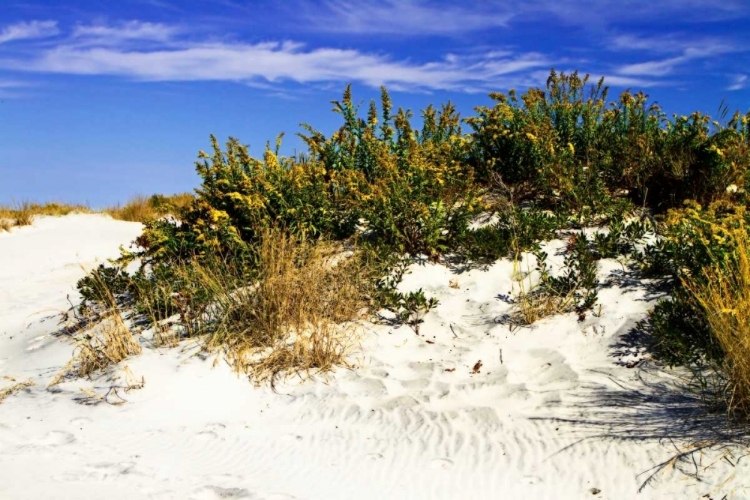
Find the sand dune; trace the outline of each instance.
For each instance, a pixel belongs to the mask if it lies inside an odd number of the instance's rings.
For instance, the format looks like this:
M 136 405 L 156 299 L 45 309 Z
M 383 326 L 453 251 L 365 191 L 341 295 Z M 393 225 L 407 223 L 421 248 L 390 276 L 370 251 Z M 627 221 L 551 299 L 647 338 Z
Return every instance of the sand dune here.
M 579 321 L 575 314 L 547 318 L 528 328 L 510 328 L 504 318 L 511 311 L 512 265 L 507 261 L 461 273 L 442 265 L 413 265 L 400 287 L 405 291 L 421 288 L 441 304 L 427 315 L 418 335 L 407 326 L 369 325 L 352 370 L 341 369 L 317 380 L 288 380 L 275 388 L 255 387 L 223 363 L 196 356 L 196 343 L 188 342 L 173 350 L 144 348 L 144 353 L 93 380 L 68 381 L 48 391 L 45 386 L 71 356 L 72 345 L 55 335 L 59 313 L 75 300 L 74 282 L 99 262 L 112 257 L 138 234 L 141 226 L 94 215 L 75 215 L 59 218 L 40 218 L 31 226 L 0 235 L 0 375 L 37 383 L 0 403 L 0 498 L 17 499 L 173 499 L 327 499 L 676 498 L 750 498 L 750 457 L 742 459 L 742 447 L 713 448 L 667 463 L 698 441 L 727 438 L 721 417 L 706 416 L 699 402 L 678 388 L 678 374 L 651 362 L 634 327 L 660 295 L 651 282 L 633 280 L 618 261 L 600 262 L 602 314 Z M 124 392 L 124 365 L 146 384 L 141 390 Z M 91 390 L 120 404 L 108 404 L 80 390 Z M 562 242 L 547 243 L 551 255 Z M 0 390 L 13 382 L 0 378 Z

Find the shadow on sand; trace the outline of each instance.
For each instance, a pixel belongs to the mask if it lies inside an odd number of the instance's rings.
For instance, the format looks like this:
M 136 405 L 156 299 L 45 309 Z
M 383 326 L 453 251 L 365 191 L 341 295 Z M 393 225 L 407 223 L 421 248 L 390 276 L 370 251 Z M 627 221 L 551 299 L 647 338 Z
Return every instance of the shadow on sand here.
M 690 374 L 687 370 L 669 369 L 650 359 L 645 353 L 650 341 L 649 336 L 634 321 L 624 326 L 610 346 L 610 354 L 618 365 L 633 369 L 632 375 L 626 379 L 616 379 L 610 374 L 606 374 L 610 383 L 596 383 L 582 389 L 573 407 L 581 417 L 539 419 L 568 423 L 578 439 L 556 453 L 561 453 L 588 440 L 623 441 L 660 443 L 669 454 L 667 458 L 639 474 L 640 493 L 662 472 L 670 467 L 702 483 L 704 467 L 697 458 L 700 454 L 708 454 L 715 460 L 724 461 L 734 469 L 741 460 L 750 460 L 750 426 L 734 423 L 722 411 L 709 411 L 706 399 L 691 386 Z M 627 360 L 634 353 L 643 353 L 646 357 L 634 364 Z

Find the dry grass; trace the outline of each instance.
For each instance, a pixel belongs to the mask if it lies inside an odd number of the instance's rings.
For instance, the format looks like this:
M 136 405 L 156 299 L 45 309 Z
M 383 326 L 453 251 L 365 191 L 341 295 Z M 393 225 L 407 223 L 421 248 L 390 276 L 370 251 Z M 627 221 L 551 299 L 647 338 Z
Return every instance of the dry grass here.
M 521 325 L 530 325 L 546 317 L 569 312 L 575 309 L 576 301 L 575 289 L 561 295 L 546 292 L 542 290 L 539 284 L 532 281 L 533 273 L 524 273 L 514 270 L 514 280 L 519 288 L 516 297 L 516 304 L 514 322 Z
M 346 365 L 346 358 L 358 342 L 359 322 L 367 309 L 367 288 L 370 283 L 364 264 L 356 255 L 342 258 L 341 249 L 325 244 L 301 243 L 278 231 L 267 231 L 262 240 L 258 258 L 258 278 L 256 284 L 237 288 L 237 279 L 226 269 L 195 267 L 200 285 L 209 288 L 216 300 L 200 315 L 210 333 L 205 343 L 209 349 L 222 349 L 236 369 L 246 373 L 255 381 L 274 380 L 276 376 L 292 372 L 308 375 L 312 371 L 325 372 L 337 365 Z
M 230 364 L 239 372 L 247 373 L 254 382 L 274 381 L 276 376 L 294 373 L 301 375 L 328 371 L 337 366 L 346 366 L 348 356 L 358 344 L 362 318 L 366 316 L 373 281 L 371 267 L 357 252 L 345 252 L 342 247 L 327 243 L 300 241 L 279 230 L 267 230 L 263 235 L 250 276 L 233 261 L 198 261 L 176 267 L 169 281 L 140 289 L 138 293 L 142 311 L 154 327 L 154 345 L 174 346 L 185 337 L 201 337 L 206 350 L 223 353 Z M 141 348 L 124 322 L 113 295 L 101 280 L 96 286 L 105 303 L 89 313 L 96 326 L 79 335 L 74 358 L 49 385 L 55 385 L 68 376 L 84 377 L 140 352 Z M 170 318 L 166 312 L 163 302 L 165 297 L 172 301 L 173 307 Z M 172 293 L 173 279 L 182 284 L 179 293 Z
M 77 212 L 82 213 L 90 213 L 91 211 L 87 206 L 66 204 L 53 202 L 42 204 L 26 201 L 18 203 L 14 203 L 10 206 L 0 206 L 0 230 L 9 230 L 15 226 L 24 226 L 31 225 L 35 216 L 41 215 L 52 216 L 62 216 Z
M 735 254 L 724 264 L 716 264 L 703 270 L 701 279 L 685 279 L 684 284 L 705 310 L 712 334 L 721 347 L 725 355 L 722 366 L 716 367 L 727 377 L 727 384 L 725 388 L 727 407 L 731 414 L 746 418 L 750 417 L 750 254 L 750 242 L 745 228 L 741 228 L 732 234 L 732 238 L 737 244 Z
M 97 321 L 92 327 L 75 337 L 76 348 L 72 359 L 61 372 L 56 375 L 48 385 L 52 386 L 59 383 L 68 376 L 86 377 L 111 365 L 116 364 L 129 357 L 141 353 L 141 347 L 125 322 L 113 296 L 102 282 L 100 288 L 105 296 L 107 303 L 107 310 L 103 313 L 91 313 L 92 319 Z
M 188 206 L 193 201 L 194 197 L 191 193 L 183 193 L 169 196 L 159 195 L 155 195 L 148 197 L 139 195 L 134 197 L 124 205 L 119 205 L 105 209 L 103 212 L 108 214 L 112 217 L 119 220 L 135 222 L 144 222 L 166 216 L 170 215 L 176 217 L 182 209 Z
M 33 381 L 29 380 L 28 381 L 20 382 L 14 384 L 1 390 L 0 391 L 0 404 L 8 397 L 24 389 L 35 385 Z M 3 377 L 14 383 L 16 381 L 11 377 Z
M 140 354 L 141 350 L 140 344 L 136 340 L 118 312 L 104 319 L 82 337 L 76 340 L 75 371 L 76 375 L 80 377 L 88 376 L 92 373 L 103 369 L 112 364 L 116 364 L 130 356 Z
M 116 219 L 125 221 L 142 222 L 169 215 L 177 216 L 181 209 L 189 205 L 195 197 L 190 192 L 168 196 L 160 195 L 134 197 L 124 205 L 107 208 L 101 211 Z M 0 206 L 0 231 L 9 231 L 12 227 L 30 225 L 33 221 L 34 216 L 40 215 L 55 216 L 63 216 L 72 213 L 94 213 L 88 206 L 51 202 L 42 204 L 26 201 L 7 206 Z
M 123 206 L 117 206 L 106 209 L 104 211 L 115 219 L 133 222 L 144 222 L 153 219 L 158 218 L 159 215 L 149 203 L 149 198 L 142 196 L 135 196 Z

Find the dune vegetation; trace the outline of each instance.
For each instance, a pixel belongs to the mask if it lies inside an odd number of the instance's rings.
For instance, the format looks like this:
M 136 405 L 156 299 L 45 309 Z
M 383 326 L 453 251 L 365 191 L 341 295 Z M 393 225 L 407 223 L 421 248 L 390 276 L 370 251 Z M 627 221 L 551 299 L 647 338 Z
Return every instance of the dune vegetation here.
M 32 224 L 34 217 L 39 215 L 54 216 L 61 216 L 76 212 L 83 213 L 90 213 L 91 211 L 88 207 L 81 205 L 75 205 L 53 202 L 41 204 L 28 201 L 24 201 L 7 206 L 0 206 L 0 231 L 9 231 L 12 227 L 21 226 L 27 226 Z
M 699 112 L 686 116 L 669 116 L 643 93 L 624 92 L 611 100 L 605 82 L 590 83 L 587 76 L 551 72 L 545 88 L 490 94 L 494 105 L 477 107 L 473 115 L 462 119 L 452 104 L 424 109 L 417 128 L 411 110 L 394 109 L 386 89 L 362 111 L 348 88 L 333 107 L 343 123 L 330 137 L 304 123 L 300 135 L 308 151 L 292 158 L 280 155 L 281 136 L 257 158 L 238 139 L 230 138 L 223 147 L 212 135 L 210 152 L 200 152 L 196 168 L 201 183 L 194 196 L 142 198 L 107 212 L 119 219 L 145 221 L 136 251 L 125 251 L 115 264 L 98 268 L 77 284 L 84 301 L 76 313 L 78 321 L 108 321 L 127 312 L 140 316 L 156 343 L 172 345 L 184 337 L 202 339 L 207 350 L 222 352 L 235 367 L 259 381 L 294 371 L 326 370 L 346 362 L 347 353 L 356 344 L 360 319 L 379 320 L 378 312 L 388 308 L 396 320 L 419 328 L 420 318 L 436 304 L 421 291 L 404 294 L 396 291 L 406 263 L 418 260 L 477 266 L 529 252 L 537 257 L 533 277 L 520 275 L 516 322 L 526 325 L 552 314 L 595 314 L 598 288 L 596 269 L 599 259 L 617 257 L 645 277 L 661 278 L 670 290 L 642 326 L 652 337 L 652 354 L 670 365 L 708 366 L 727 383 L 719 386 L 721 408 L 739 419 L 750 415 L 747 297 L 747 191 L 750 180 L 750 114 L 724 115 L 717 122 Z M 552 272 L 538 242 L 554 238 L 568 239 L 565 264 L 560 272 Z M 113 335 L 86 344 L 85 352 L 98 368 L 106 357 L 90 356 L 89 349 L 106 349 Z M 138 263 L 136 272 L 125 272 L 132 262 Z
M 104 213 L 118 220 L 134 222 L 143 222 L 153 219 L 177 214 L 185 207 L 190 204 L 194 197 L 192 193 L 180 193 L 182 194 L 169 195 L 135 196 L 123 205 L 118 205 L 98 210 L 93 209 L 86 205 L 71 204 L 54 202 L 40 203 L 25 201 L 7 206 L 0 206 L 0 231 L 8 231 L 14 227 L 31 225 L 35 216 L 63 216 L 72 213 Z

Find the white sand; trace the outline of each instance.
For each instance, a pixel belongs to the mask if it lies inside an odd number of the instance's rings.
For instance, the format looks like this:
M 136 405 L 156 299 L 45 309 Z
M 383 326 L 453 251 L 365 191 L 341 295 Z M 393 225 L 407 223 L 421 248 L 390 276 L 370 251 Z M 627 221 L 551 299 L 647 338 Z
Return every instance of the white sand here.
M 66 382 L 49 392 L 44 386 L 71 356 L 71 344 L 55 336 L 58 311 L 65 310 L 77 279 L 103 259 L 111 258 L 140 232 L 140 226 L 93 215 L 76 215 L 59 218 L 39 218 L 33 226 L 0 235 L 0 389 L 10 384 L 2 375 L 38 383 L 0 403 L 0 498 L 6 499 L 308 499 L 697 498 L 750 498 L 750 457 L 741 459 L 742 449 L 706 450 L 664 469 L 638 494 L 651 468 L 686 450 L 689 443 L 713 437 L 724 428 L 721 418 L 705 417 L 698 403 L 673 385 L 674 377 L 648 360 L 631 330 L 657 298 L 644 281 L 613 285 L 600 290 L 601 315 L 578 322 L 575 314 L 549 318 L 532 327 L 513 330 L 498 321 L 512 308 L 501 296 L 511 291 L 511 264 L 505 260 L 487 269 L 458 274 L 440 265 L 413 266 L 401 289 L 421 288 L 441 301 L 437 309 L 428 314 L 419 338 L 409 327 L 369 326 L 354 371 L 341 369 L 324 381 L 288 382 L 272 389 L 255 387 L 220 364 L 194 357 L 190 342 L 177 349 L 154 350 L 144 345 L 144 353 L 94 380 Z M 91 388 L 103 395 L 114 385 L 121 385 L 124 364 L 147 382 L 142 390 L 118 393 L 128 402 L 116 406 L 86 398 L 79 388 Z M 602 280 L 627 278 L 620 263 L 606 260 L 600 264 Z M 483 361 L 479 374 L 471 371 L 478 360 Z

